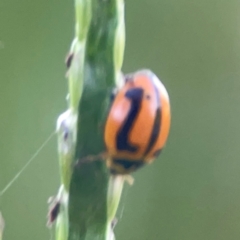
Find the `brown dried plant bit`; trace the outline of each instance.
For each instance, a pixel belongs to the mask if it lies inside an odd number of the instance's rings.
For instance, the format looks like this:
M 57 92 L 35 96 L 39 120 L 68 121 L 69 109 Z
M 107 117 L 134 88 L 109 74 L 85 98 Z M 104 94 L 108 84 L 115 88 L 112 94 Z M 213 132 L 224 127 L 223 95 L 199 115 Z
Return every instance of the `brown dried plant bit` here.
M 48 213 L 47 219 L 48 217 L 47 226 L 50 227 L 51 227 L 55 221 L 60 211 L 61 204 L 60 200 L 56 197 L 50 197 L 48 201 L 49 205 L 50 203 Z
M 74 54 L 72 53 L 68 53 L 68 54 L 65 60 L 65 63 L 67 67 L 67 69 L 69 69 L 71 65 Z
M 5 223 L 2 215 L 0 211 L 0 240 L 2 240 L 3 231 L 5 226 Z
M 116 218 L 114 218 L 111 223 L 111 228 L 114 229 L 118 221 L 118 219 Z

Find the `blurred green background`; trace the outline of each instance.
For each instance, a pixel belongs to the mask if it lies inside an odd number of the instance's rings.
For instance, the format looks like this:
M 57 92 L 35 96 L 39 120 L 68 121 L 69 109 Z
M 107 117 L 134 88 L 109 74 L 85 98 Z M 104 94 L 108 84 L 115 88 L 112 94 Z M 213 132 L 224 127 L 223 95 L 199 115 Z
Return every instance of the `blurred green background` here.
M 117 240 L 236 240 L 240 238 L 240 85 L 240 2 L 236 0 L 126 0 L 126 26 L 127 36 L 124 67 L 124 72 L 131 72 L 141 68 L 150 68 L 158 75 L 168 89 L 172 107 L 172 123 L 170 136 L 166 147 L 158 161 L 134 174 L 135 180 L 133 188 L 126 185 L 118 215 L 119 222 L 115 230 Z M 65 78 L 65 69 L 64 60 L 74 34 L 74 14 L 73 1 L 62 1 L 0 0 L 0 7 L 0 144 L 0 190 L 4 187 L 54 130 L 57 116 L 66 109 L 67 82 Z M 53 138 L 26 171 L 5 195 L 0 198 L 0 208 L 6 220 L 5 240 L 35 240 L 52 239 L 53 230 L 46 229 L 47 198 L 56 193 L 59 183 L 59 177 L 56 138 Z

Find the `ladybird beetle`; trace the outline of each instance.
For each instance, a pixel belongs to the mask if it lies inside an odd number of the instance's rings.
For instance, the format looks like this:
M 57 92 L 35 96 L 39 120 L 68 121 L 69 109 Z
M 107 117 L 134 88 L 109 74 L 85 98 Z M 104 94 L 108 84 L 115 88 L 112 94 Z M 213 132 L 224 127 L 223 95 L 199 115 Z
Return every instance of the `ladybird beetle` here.
M 122 88 L 116 93 L 109 111 L 105 126 L 104 139 L 108 154 L 107 165 L 112 174 L 128 174 L 134 171 L 146 163 L 151 163 L 160 153 L 166 142 L 170 127 L 170 104 L 168 94 L 164 86 L 154 73 L 149 70 L 142 70 L 125 76 L 125 82 Z

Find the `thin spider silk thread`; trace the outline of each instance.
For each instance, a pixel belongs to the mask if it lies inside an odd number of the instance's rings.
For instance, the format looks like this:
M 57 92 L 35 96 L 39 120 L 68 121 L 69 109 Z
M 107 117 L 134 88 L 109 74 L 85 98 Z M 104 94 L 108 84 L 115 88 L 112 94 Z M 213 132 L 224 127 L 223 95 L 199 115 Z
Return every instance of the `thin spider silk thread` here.
M 49 135 L 49 136 L 42 144 L 38 149 L 32 156 L 18 172 L 6 185 L 0 192 L 0 201 L 1 199 L 1 198 L 9 189 L 16 181 L 28 167 L 36 158 L 38 155 L 49 142 L 56 133 L 56 130 Z

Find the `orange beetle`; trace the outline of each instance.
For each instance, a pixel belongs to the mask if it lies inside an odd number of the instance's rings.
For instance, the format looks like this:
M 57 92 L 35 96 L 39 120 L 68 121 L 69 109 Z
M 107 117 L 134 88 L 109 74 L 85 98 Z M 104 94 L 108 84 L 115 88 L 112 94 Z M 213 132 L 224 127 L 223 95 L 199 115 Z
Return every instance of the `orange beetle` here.
M 170 104 L 168 94 L 164 86 L 154 73 L 149 70 L 142 70 L 125 76 L 124 86 L 118 91 L 113 100 L 107 119 L 105 127 L 104 138 L 108 154 L 107 164 L 112 174 L 127 174 L 132 172 L 147 163 L 151 163 L 160 153 L 166 142 L 170 127 Z

